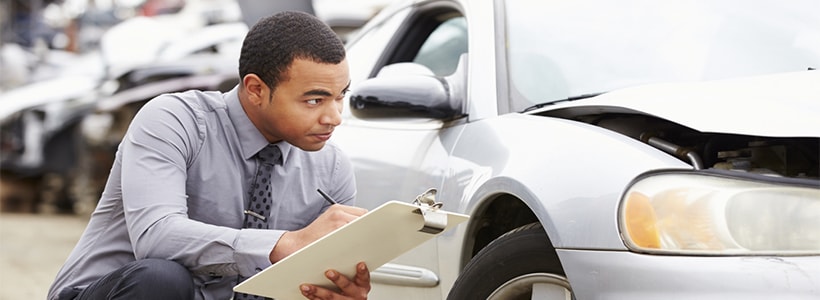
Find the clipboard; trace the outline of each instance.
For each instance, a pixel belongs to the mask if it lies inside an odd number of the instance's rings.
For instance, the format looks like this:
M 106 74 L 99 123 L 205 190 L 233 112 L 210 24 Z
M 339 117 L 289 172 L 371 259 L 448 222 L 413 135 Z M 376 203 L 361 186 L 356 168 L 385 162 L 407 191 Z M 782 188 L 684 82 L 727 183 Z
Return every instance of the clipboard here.
M 323 275 L 326 270 L 334 269 L 351 279 L 355 274 L 355 267 L 358 262 L 365 262 L 372 271 L 410 250 L 467 220 L 470 216 L 441 210 L 441 204 L 434 201 L 436 189 L 430 189 L 410 203 L 395 201 L 388 201 L 362 216 L 319 239 L 263 270 L 234 287 L 234 291 L 244 293 L 268 297 L 279 300 L 304 299 L 299 289 L 300 284 L 307 283 L 331 289 L 338 290 L 334 284 Z

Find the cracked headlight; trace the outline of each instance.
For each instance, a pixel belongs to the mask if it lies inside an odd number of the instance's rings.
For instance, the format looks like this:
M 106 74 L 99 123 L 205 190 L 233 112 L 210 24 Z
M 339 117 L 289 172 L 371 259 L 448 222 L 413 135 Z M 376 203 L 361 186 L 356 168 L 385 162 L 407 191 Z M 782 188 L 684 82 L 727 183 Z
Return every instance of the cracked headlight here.
M 759 176 L 755 177 L 736 177 L 734 173 L 688 172 L 649 173 L 636 180 L 624 195 L 620 206 L 619 223 L 622 238 L 630 249 L 640 252 L 675 254 L 726 255 L 751 255 L 762 254 L 795 255 L 820 255 L 820 182 L 813 180 L 797 180 Z

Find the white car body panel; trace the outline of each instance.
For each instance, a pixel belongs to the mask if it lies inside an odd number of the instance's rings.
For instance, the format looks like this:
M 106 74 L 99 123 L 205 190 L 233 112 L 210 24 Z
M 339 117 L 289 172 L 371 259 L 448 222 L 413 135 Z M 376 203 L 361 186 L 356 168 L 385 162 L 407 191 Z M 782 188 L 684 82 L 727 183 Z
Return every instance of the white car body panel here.
M 576 107 L 621 107 L 639 111 L 658 116 L 703 132 L 718 132 L 785 137 L 796 136 L 813 137 L 820 136 L 820 118 L 817 113 L 820 109 L 820 104 L 817 100 L 820 95 L 820 72 L 795 72 L 763 76 L 702 82 L 658 84 L 622 89 L 581 101 L 566 102 L 546 107 L 542 111 Z
M 791 300 L 798 299 L 814 299 L 820 295 L 820 256 L 800 257 L 783 257 L 763 256 L 727 257 L 657 256 L 624 252 L 565 250 L 559 250 L 559 255 L 563 261 L 574 266 L 567 276 L 575 283 L 574 290 L 577 299 L 600 299 L 604 300 L 625 299 L 647 300 L 660 299 L 701 299 L 705 300 L 744 299 L 754 300 L 775 299 Z M 612 266 L 605 269 L 601 265 Z
M 333 139 L 353 160 L 358 186 L 357 204 L 371 209 L 388 200 L 410 201 L 430 187 L 438 188 L 437 201 L 444 203 L 444 208 L 476 216 L 467 223 L 392 261 L 389 268 L 419 268 L 439 277 L 438 287 L 416 285 L 409 274 L 401 285 L 374 275 L 372 299 L 446 299 L 466 262 L 474 253 L 470 253 L 487 204 L 502 194 L 524 203 L 545 229 L 551 245 L 555 247 L 577 299 L 764 299 L 776 295 L 786 299 L 807 299 L 820 295 L 820 258 L 816 256 L 798 257 L 713 257 L 649 255 L 632 252 L 625 245 L 618 226 L 618 212 L 623 191 L 637 176 L 653 170 L 693 170 L 693 164 L 617 131 L 567 117 L 602 112 L 641 114 L 704 133 L 815 138 L 820 137 L 820 72 L 812 71 L 702 82 L 662 83 L 613 90 L 595 97 L 552 104 L 526 112 L 505 112 L 512 109 L 501 104 L 509 94 L 504 66 L 506 44 L 495 40 L 504 33 L 503 23 L 495 19 L 504 1 L 410 1 L 388 8 L 361 31 L 370 39 L 353 39 L 347 55 L 351 66 L 352 90 L 379 70 L 384 48 L 394 46 L 389 36 L 403 31 L 402 21 L 433 5 L 454 7 L 468 19 L 467 90 L 463 117 L 443 121 L 411 118 L 361 119 L 345 108 L 343 125 L 336 128 Z M 375 275 L 393 271 L 375 270 Z

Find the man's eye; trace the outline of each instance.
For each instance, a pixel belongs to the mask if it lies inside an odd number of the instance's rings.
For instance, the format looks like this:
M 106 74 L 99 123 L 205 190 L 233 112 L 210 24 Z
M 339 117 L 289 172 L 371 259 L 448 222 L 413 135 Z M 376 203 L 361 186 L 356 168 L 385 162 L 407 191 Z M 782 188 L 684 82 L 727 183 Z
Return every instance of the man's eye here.
M 319 104 L 320 100 L 318 99 L 309 99 L 311 100 L 307 100 L 307 103 L 311 105 L 315 105 Z
M 348 91 L 346 90 L 342 92 L 339 96 L 334 99 L 338 101 L 339 101 L 344 99 Z

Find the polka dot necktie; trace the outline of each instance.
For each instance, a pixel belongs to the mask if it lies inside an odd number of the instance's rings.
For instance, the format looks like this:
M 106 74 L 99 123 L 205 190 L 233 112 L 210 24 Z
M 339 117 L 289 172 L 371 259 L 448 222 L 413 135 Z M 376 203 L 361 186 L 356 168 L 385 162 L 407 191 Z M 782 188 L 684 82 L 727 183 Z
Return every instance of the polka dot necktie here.
M 245 212 L 244 228 L 267 229 L 268 225 L 267 219 L 270 215 L 271 207 L 272 204 L 270 179 L 274 165 L 281 163 L 281 152 L 277 145 L 270 144 L 256 154 L 256 158 L 258 162 L 255 179 L 250 188 L 249 199 Z M 235 293 L 234 299 L 271 299 L 263 297 L 241 293 Z M 245 278 L 240 275 L 237 282 L 242 282 Z

